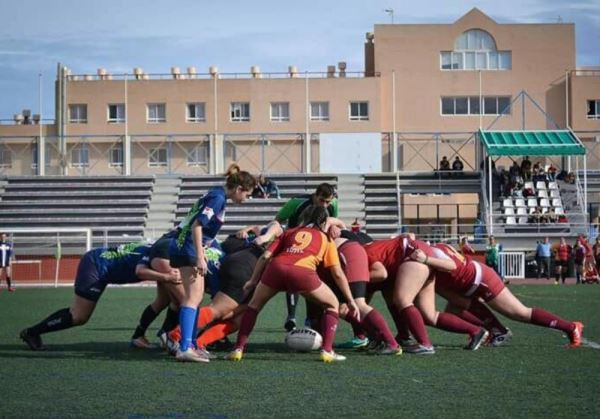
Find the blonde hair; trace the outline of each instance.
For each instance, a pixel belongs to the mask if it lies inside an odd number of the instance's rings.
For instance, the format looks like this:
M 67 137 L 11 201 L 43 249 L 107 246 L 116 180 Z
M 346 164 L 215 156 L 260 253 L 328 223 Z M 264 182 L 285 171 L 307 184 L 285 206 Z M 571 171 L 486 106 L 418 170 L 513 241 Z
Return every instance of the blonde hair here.
M 228 168 L 225 174 L 226 180 L 226 185 L 227 189 L 233 189 L 239 186 L 245 191 L 252 191 L 256 184 L 256 180 L 253 175 L 246 171 L 242 171 L 240 167 L 237 163 L 232 163 Z

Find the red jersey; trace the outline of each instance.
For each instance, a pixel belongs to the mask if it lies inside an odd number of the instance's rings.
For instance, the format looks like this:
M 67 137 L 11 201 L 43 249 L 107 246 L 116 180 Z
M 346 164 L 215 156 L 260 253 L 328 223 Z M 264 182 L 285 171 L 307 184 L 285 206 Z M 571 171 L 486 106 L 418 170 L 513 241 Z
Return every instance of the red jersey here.
M 568 261 L 570 255 L 572 250 L 571 246 L 567 244 L 560 244 L 555 247 L 556 254 L 556 260 L 564 261 Z
M 401 263 L 407 259 L 414 250 L 419 249 L 425 252 L 426 256 L 433 256 L 433 251 L 431 247 L 424 242 L 419 240 L 411 240 L 405 237 L 400 236 L 393 239 L 381 240 L 376 240 L 363 246 L 367 253 L 369 266 L 376 262 L 380 262 L 384 265 L 390 276 L 394 275 Z
M 468 244 L 465 244 L 460 246 L 460 252 L 464 255 L 471 255 L 475 254 L 475 250 Z
M 325 268 L 340 264 L 339 258 L 335 244 L 319 229 L 311 227 L 299 227 L 287 231 L 269 246 L 268 251 L 272 252 L 274 256 L 273 261 L 285 265 L 292 265 L 306 268 L 315 271 L 322 262 Z
M 449 272 L 441 271 L 436 271 L 436 282 L 441 286 L 458 291 L 463 294 L 467 293 L 472 287 L 477 275 L 475 263 L 468 257 L 461 254 L 453 247 L 447 244 L 439 243 L 434 246 L 434 257 L 442 259 L 449 258 L 455 263 L 456 267 L 453 271 Z

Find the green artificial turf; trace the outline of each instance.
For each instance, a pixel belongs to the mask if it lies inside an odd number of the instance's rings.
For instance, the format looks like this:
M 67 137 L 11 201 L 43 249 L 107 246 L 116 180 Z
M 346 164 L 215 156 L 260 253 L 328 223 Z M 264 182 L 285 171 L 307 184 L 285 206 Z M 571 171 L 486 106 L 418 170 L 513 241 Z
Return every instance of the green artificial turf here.
M 19 289 L 13 294 L 0 292 L 0 417 L 77 417 L 174 418 L 191 417 L 212 418 L 281 417 L 486 417 L 600 417 L 600 404 L 595 397 L 600 387 L 600 351 L 589 346 L 574 350 L 565 349 L 566 338 L 558 331 L 506 321 L 516 336 L 506 346 L 498 348 L 484 347 L 475 353 L 462 350 L 466 337 L 429 329 L 438 354 L 430 356 L 381 357 L 349 351 L 344 352 L 349 358 L 344 363 L 326 364 L 318 363 L 318 354 L 289 353 L 283 342 L 284 302 L 282 294 L 271 302 L 260 315 L 245 358 L 239 363 L 217 360 L 207 364 L 180 364 L 159 350 L 135 350 L 128 347 L 130 336 L 144 307 L 153 299 L 154 291 L 150 288 L 111 288 L 106 291 L 89 323 L 84 326 L 43 336 L 47 351 L 31 352 L 17 337 L 21 329 L 70 304 L 72 289 Z M 527 305 L 543 307 L 568 319 L 580 320 L 585 323 L 584 337 L 592 344 L 600 341 L 600 286 L 515 286 L 510 288 Z M 350 328 L 342 323 L 336 341 L 344 341 L 352 336 Z M 151 327 L 148 336 L 153 341 L 156 329 L 162 321 L 162 315 Z M 376 296 L 375 305 L 380 309 L 383 302 Z

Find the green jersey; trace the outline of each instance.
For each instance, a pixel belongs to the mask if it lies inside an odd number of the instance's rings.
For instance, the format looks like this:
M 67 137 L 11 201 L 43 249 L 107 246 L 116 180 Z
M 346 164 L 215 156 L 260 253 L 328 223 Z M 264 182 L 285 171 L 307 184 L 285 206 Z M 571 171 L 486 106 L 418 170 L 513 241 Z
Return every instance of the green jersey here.
M 291 228 L 299 226 L 299 218 L 301 214 L 306 208 L 312 204 L 312 195 L 305 195 L 303 196 L 295 197 L 289 200 L 280 210 L 276 215 L 276 219 L 283 224 L 287 223 L 287 227 Z M 334 198 L 327 208 L 330 217 L 338 217 L 338 207 L 337 198 Z

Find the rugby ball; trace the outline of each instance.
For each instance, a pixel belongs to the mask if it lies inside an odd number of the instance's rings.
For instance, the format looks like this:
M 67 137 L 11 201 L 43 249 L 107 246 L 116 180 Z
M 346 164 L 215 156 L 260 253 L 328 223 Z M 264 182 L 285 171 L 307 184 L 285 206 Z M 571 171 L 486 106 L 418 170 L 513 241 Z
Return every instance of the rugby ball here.
M 315 330 L 308 328 L 298 328 L 300 329 L 295 329 L 287 333 L 285 339 L 285 344 L 292 350 L 303 352 L 320 349 L 322 344 L 322 336 Z

